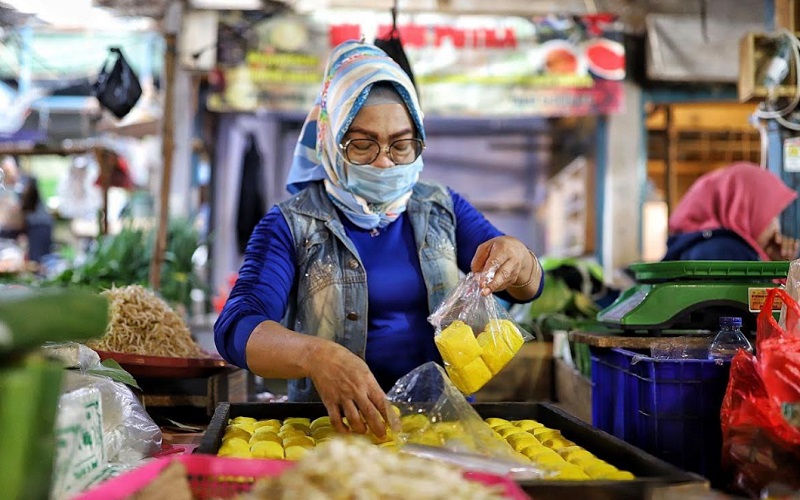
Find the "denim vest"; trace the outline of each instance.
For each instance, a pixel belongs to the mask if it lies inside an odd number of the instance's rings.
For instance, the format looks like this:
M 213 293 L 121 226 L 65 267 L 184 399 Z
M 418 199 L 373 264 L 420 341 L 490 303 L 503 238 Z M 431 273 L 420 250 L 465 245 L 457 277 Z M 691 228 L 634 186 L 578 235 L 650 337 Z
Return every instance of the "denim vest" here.
M 367 341 L 368 307 L 367 277 L 360 258 L 321 182 L 316 182 L 278 206 L 290 228 L 295 243 L 296 277 L 289 300 L 289 307 L 283 322 L 284 326 L 297 332 L 333 340 L 364 359 Z M 429 311 L 433 311 L 459 280 L 455 243 L 455 218 L 451 196 L 445 188 L 439 185 L 417 182 L 408 204 L 406 217 L 410 217 L 422 272 L 428 294 Z M 290 401 L 319 401 L 319 397 L 309 378 L 289 380 L 288 393 Z

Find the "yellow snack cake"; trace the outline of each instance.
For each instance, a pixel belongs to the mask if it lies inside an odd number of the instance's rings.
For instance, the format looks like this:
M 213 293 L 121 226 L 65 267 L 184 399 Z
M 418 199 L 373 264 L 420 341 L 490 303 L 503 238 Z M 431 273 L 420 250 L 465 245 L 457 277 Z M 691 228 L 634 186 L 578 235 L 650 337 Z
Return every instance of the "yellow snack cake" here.
M 520 434 L 524 434 L 528 436 L 533 437 L 528 433 L 523 430 L 518 428 L 514 426 L 508 426 L 506 427 L 502 427 L 495 429 L 495 433 L 496 432 L 506 439 L 513 435 Z
M 310 451 L 308 448 L 301 446 L 291 446 L 284 449 L 285 455 L 286 460 L 299 460 L 304 456 Z
M 512 352 L 506 341 L 488 331 L 484 331 L 477 336 L 477 340 L 482 349 L 481 357 L 493 374 L 499 373 L 511 360 L 514 356 L 514 352 Z
M 309 434 L 310 430 L 307 425 L 303 424 L 299 424 L 295 423 L 293 424 L 283 424 L 281 427 L 280 432 L 286 432 L 294 430 L 303 434 Z
M 309 448 L 313 448 L 315 445 L 315 440 L 308 436 L 289 436 L 291 437 L 284 438 L 282 442 L 284 448 L 288 448 L 294 446 L 301 446 Z
M 529 458 L 532 463 L 542 466 L 551 466 L 560 464 L 565 463 L 561 457 L 557 454 L 538 453 L 534 454 L 528 454 L 524 453 L 527 449 L 522 451 L 524 455 L 525 455 Z
M 495 417 L 491 417 L 484 420 L 490 427 L 494 428 L 501 425 L 508 425 L 512 424 L 511 422 L 505 419 Z
M 251 436 L 250 432 L 238 426 L 234 425 L 228 425 L 225 430 L 222 441 L 226 441 L 233 438 L 241 438 L 245 440 L 249 440 Z
M 458 368 L 462 368 L 480 356 L 482 350 L 480 345 L 477 340 L 471 327 L 460 320 L 456 320 L 443 330 L 434 339 L 438 349 L 446 365 L 448 364 Z
M 233 438 L 224 442 L 223 442 L 218 451 L 217 456 L 223 456 L 245 458 L 250 457 L 250 446 L 248 442 L 241 438 Z
M 530 432 L 532 429 L 545 427 L 544 425 L 534 420 L 527 419 L 523 420 L 514 421 L 513 424 L 518 427 L 526 431 Z
M 538 440 L 535 437 L 528 433 L 523 431 L 524 432 L 513 434 L 508 434 L 507 439 L 508 443 L 512 445 L 518 452 L 521 447 L 532 445 L 536 445 L 540 444 Z
M 419 414 L 406 415 L 400 418 L 402 431 L 408 433 L 421 429 L 428 427 L 431 423 L 428 417 L 424 414 L 419 413 Z
M 560 430 L 544 427 L 539 427 L 541 428 L 536 428 L 530 431 L 529 432 L 535 436 L 541 441 L 545 440 L 552 437 L 560 437 Z
M 553 449 L 556 451 L 567 447 L 571 447 L 575 446 L 575 443 L 566 439 L 559 435 L 558 436 L 550 437 L 541 440 L 541 443 L 545 446 Z M 541 439 L 541 436 L 538 437 Z
M 445 439 L 455 437 L 462 437 L 465 431 L 459 422 L 436 422 L 431 425 L 431 428 L 437 433 Z
M 309 427 L 311 423 L 311 419 L 304 417 L 291 417 L 284 419 L 283 425 L 290 424 L 301 424 L 302 426 Z
M 297 436 L 306 436 L 306 433 L 301 430 L 290 428 L 280 430 L 277 434 L 283 439 L 290 437 Z
M 484 332 L 492 333 L 505 341 L 512 354 L 516 354 L 524 343 L 525 341 L 519 329 L 512 321 L 505 319 L 493 319 L 488 322 L 484 329 Z
M 253 434 L 249 441 L 251 445 L 257 442 L 264 441 L 270 441 L 278 443 L 282 443 L 282 438 L 276 433 L 271 431 L 266 428 L 261 428 L 264 430 L 260 432 L 258 430 Z
M 464 394 L 472 394 L 485 385 L 493 376 L 489 369 L 479 356 L 472 361 L 460 368 L 453 366 L 447 370 L 455 386 Z
M 439 447 L 443 445 L 443 437 L 432 429 L 427 429 L 415 432 L 408 438 L 408 442 L 430 446 L 434 446 Z
M 260 429 L 265 428 L 273 430 L 276 432 L 280 429 L 281 425 L 279 421 L 261 420 L 254 423 L 253 426 L 254 432 Z
M 337 432 L 331 427 L 322 426 L 315 429 L 311 432 L 311 436 L 317 441 L 325 438 L 334 436 Z
M 618 471 L 618 469 L 612 465 L 605 462 L 600 461 L 595 463 L 585 464 L 576 464 L 582 466 L 585 472 L 591 477 L 596 479 L 600 479 L 609 474 L 614 473 Z
M 284 448 L 278 443 L 271 441 L 260 441 L 252 445 L 250 451 L 253 458 L 276 459 L 284 459 Z
M 311 422 L 309 426 L 309 430 L 313 433 L 317 429 L 323 427 L 331 427 L 332 425 L 331 421 L 329 416 L 324 416 L 316 419 Z
M 535 456 L 539 454 L 546 453 L 551 450 L 545 447 L 540 444 L 526 444 L 520 447 L 519 452 L 524 455 L 530 459 Z
M 594 458 L 593 454 L 587 450 L 579 446 L 569 446 L 558 449 L 557 451 L 567 462 L 574 458 L 583 457 Z

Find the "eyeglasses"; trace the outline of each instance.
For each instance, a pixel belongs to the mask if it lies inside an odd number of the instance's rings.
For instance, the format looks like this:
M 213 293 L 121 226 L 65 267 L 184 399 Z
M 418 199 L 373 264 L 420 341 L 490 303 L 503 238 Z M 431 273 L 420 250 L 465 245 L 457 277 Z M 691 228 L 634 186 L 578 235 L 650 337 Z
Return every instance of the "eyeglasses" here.
M 425 148 L 425 144 L 422 140 L 417 138 L 396 140 L 388 146 L 384 148 L 376 141 L 372 139 L 360 138 L 358 139 L 350 139 L 343 144 L 339 144 L 339 148 L 348 162 L 355 165 L 367 165 L 375 162 L 382 151 L 385 151 L 392 162 L 396 165 L 406 165 L 414 162 L 420 155 Z

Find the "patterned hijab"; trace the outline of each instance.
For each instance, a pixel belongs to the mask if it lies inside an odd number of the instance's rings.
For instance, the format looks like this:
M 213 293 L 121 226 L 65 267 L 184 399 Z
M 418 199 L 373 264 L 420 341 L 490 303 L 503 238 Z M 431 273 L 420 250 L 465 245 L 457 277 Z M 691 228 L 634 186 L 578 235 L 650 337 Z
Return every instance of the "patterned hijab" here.
M 371 204 L 362 198 L 345 189 L 347 171 L 345 161 L 338 146 L 368 96 L 373 84 L 380 82 L 390 82 L 403 100 L 413 120 L 419 138 L 425 139 L 423 116 L 413 84 L 402 68 L 384 52 L 373 45 L 347 40 L 333 49 L 327 63 L 322 89 L 304 124 L 296 147 L 286 186 L 289 193 L 296 193 L 314 181 L 323 180 L 329 197 L 337 207 L 355 224 L 365 229 L 382 228 L 395 220 L 404 212 L 411 194 L 411 190 L 384 204 Z
M 765 261 L 770 260 L 763 248 L 757 243 L 757 239 L 774 219 L 797 197 L 797 192 L 785 185 L 780 178 L 771 172 L 751 163 L 741 162 L 705 174 L 693 183 L 669 218 L 669 234 L 678 234 L 723 228 L 734 232 L 747 242 L 759 255 Z

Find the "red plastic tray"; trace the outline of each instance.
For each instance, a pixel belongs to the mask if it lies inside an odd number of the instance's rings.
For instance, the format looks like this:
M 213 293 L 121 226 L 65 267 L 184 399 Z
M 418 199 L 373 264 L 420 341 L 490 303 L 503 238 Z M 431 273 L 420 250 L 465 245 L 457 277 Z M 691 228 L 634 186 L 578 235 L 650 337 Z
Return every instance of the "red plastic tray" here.
M 121 366 L 135 377 L 181 378 L 190 377 L 204 377 L 212 375 L 228 368 L 233 368 L 225 360 L 217 356 L 205 358 L 189 358 L 156 356 L 122 353 L 97 350 L 101 360 L 112 359 L 118 362 Z
M 293 461 L 229 458 L 206 455 L 186 455 L 170 459 L 158 459 L 132 471 L 111 479 L 76 497 L 72 500 L 122 500 L 139 491 L 155 479 L 171 460 L 180 460 L 187 468 L 194 499 L 207 500 L 218 498 L 230 498 L 239 493 L 249 491 L 258 478 L 278 475 L 294 465 Z M 491 485 L 502 485 L 505 490 L 505 496 L 511 500 L 530 500 L 516 483 L 507 478 L 481 473 L 465 473 L 465 479 Z

